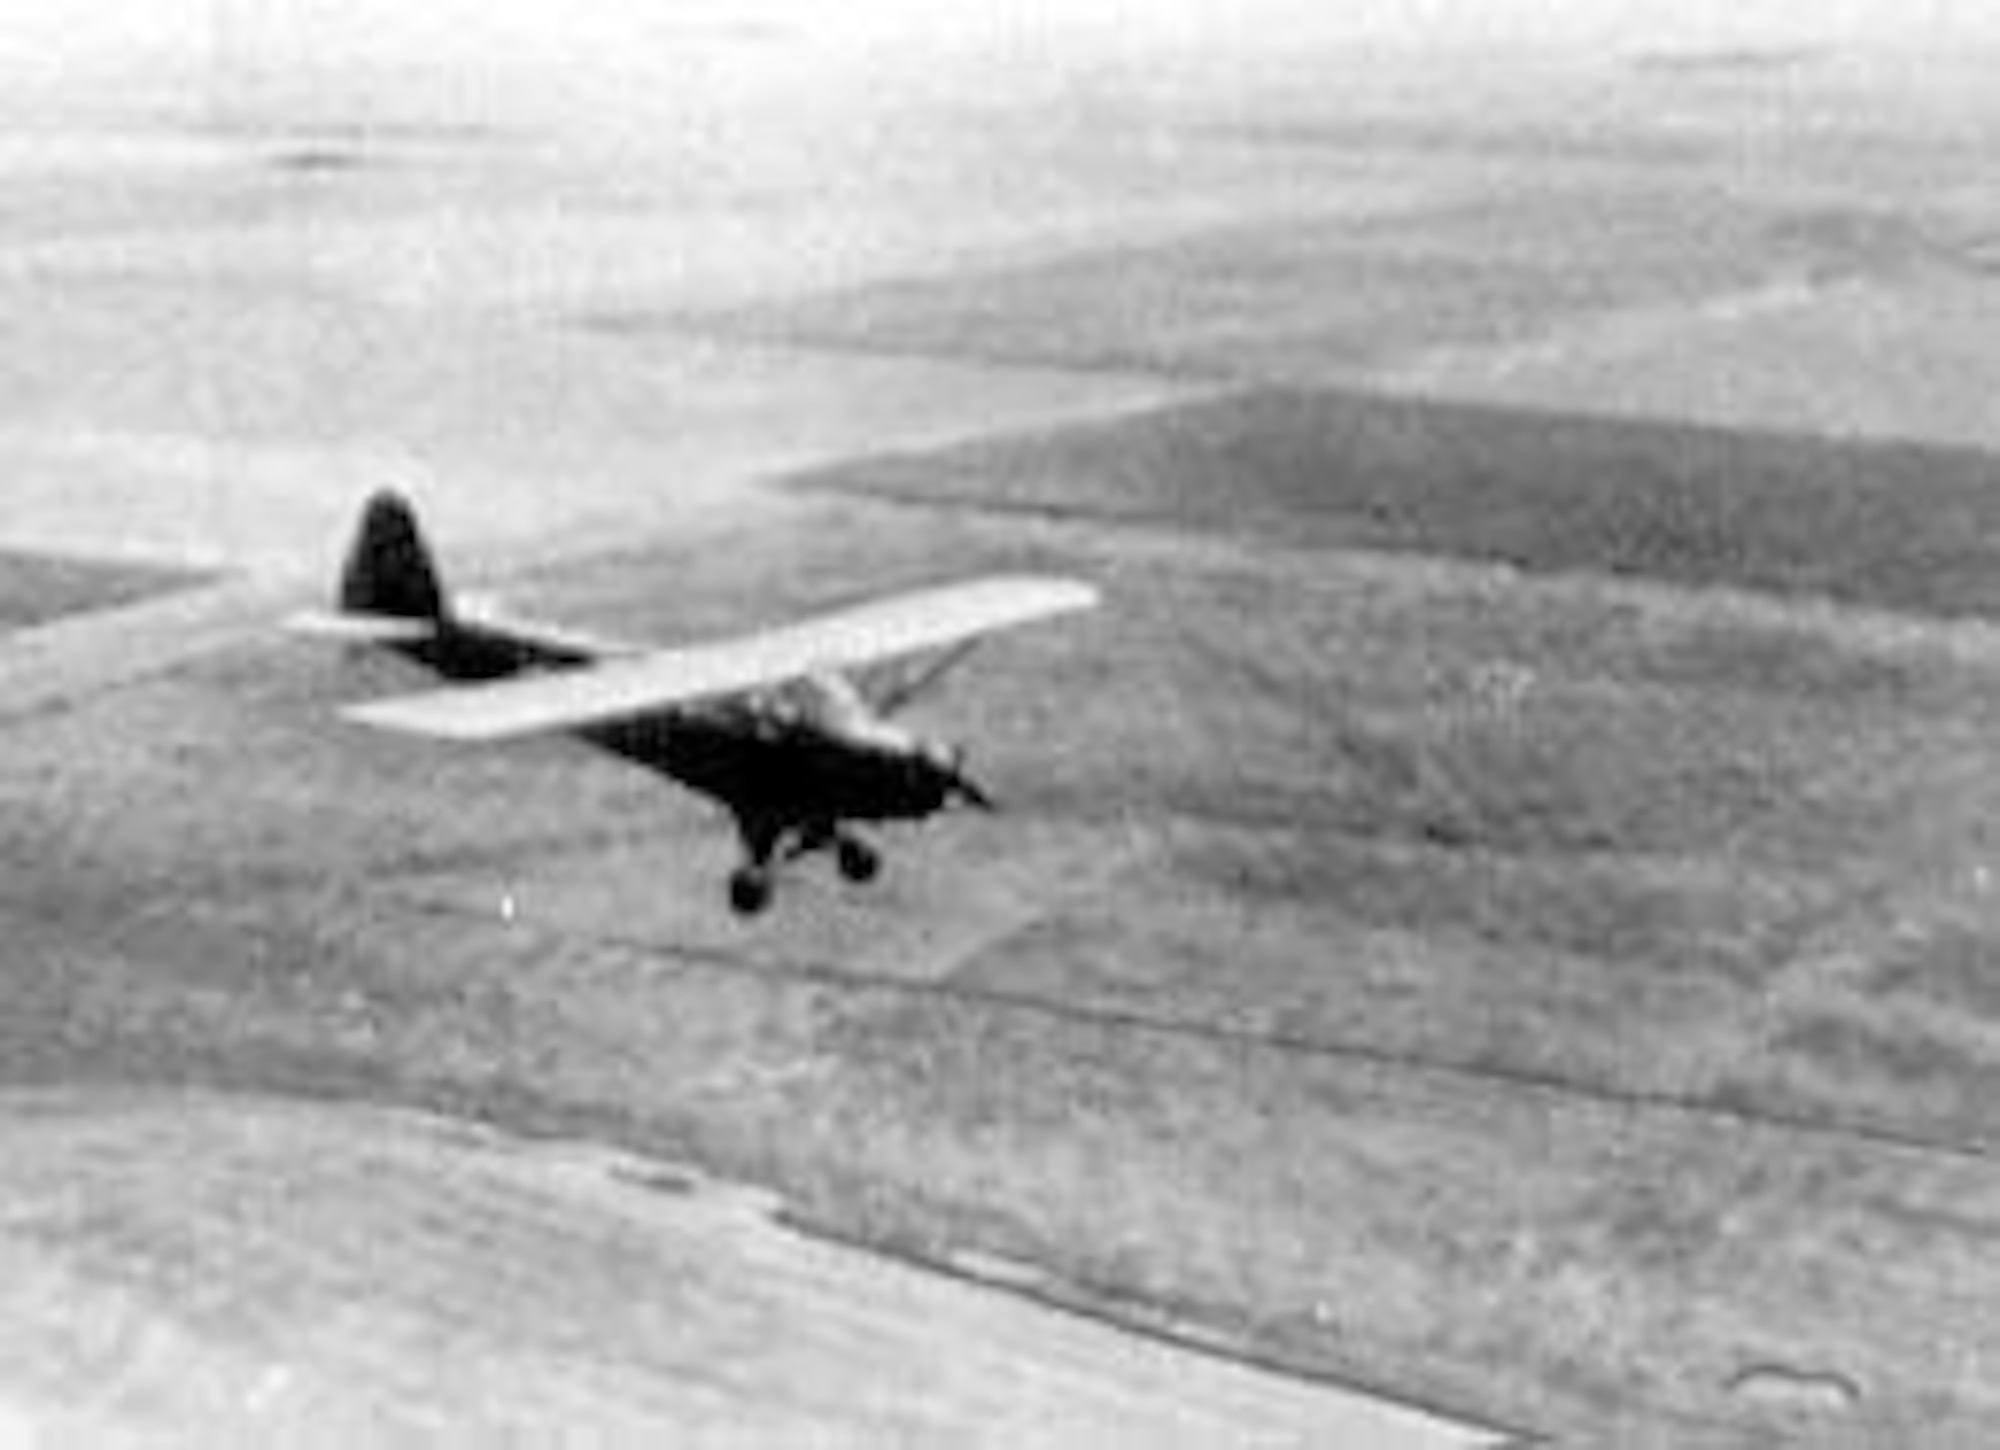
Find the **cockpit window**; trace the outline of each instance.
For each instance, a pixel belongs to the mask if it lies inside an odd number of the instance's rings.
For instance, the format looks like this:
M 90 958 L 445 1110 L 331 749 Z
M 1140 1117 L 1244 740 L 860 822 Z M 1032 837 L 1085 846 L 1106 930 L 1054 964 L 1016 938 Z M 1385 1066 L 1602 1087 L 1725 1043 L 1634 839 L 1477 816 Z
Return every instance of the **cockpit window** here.
M 849 679 L 839 674 L 804 676 L 764 693 L 759 707 L 775 720 L 822 731 L 856 741 L 900 749 L 908 744 L 908 734 L 876 713 Z

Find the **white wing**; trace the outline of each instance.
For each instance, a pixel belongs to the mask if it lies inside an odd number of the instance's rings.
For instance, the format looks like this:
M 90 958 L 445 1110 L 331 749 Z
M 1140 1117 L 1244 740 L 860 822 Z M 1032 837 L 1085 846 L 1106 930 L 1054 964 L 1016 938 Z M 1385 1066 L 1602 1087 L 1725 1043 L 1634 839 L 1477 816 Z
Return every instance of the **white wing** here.
M 1094 587 L 1077 581 L 1032 577 L 999 577 L 910 593 L 734 640 L 660 651 L 570 670 L 404 696 L 348 708 L 345 715 L 370 725 L 455 740 L 486 740 L 607 723 L 657 710 L 768 688 L 815 673 L 845 670 L 964 642 L 993 632 L 1093 606 L 1099 598 Z

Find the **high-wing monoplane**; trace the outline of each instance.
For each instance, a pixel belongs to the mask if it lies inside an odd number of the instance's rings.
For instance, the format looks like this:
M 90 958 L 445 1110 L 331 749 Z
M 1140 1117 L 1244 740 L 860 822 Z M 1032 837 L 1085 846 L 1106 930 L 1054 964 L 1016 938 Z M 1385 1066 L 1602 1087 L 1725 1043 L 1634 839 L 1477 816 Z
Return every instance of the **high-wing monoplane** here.
M 1076 580 L 1033 576 L 988 577 L 899 595 L 734 639 L 661 649 L 640 647 L 522 621 L 447 596 L 410 504 L 388 491 L 370 499 L 341 577 L 338 612 L 299 615 L 292 624 L 302 631 L 395 651 L 455 683 L 446 687 L 352 706 L 342 713 L 368 725 L 451 741 L 474 743 L 562 731 L 659 773 L 721 804 L 735 821 L 745 857 L 729 878 L 729 900 L 738 913 L 755 913 L 769 904 L 780 862 L 829 852 L 846 880 L 870 881 L 881 868 L 878 850 L 856 832 L 862 824 L 927 818 L 957 804 L 990 809 L 993 802 L 968 773 L 962 748 L 913 732 L 892 717 L 995 631 L 1092 607 L 1096 589 Z M 929 660 L 893 683 L 870 687 L 859 672 Z

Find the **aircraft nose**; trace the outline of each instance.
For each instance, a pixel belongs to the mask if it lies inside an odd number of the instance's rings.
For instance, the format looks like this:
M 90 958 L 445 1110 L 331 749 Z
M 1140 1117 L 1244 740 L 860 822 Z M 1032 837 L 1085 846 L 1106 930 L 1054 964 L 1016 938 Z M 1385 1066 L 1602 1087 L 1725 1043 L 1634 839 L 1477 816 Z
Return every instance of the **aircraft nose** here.
M 961 771 L 953 782 L 957 797 L 969 805 L 989 813 L 997 810 L 997 804 L 978 782 Z
M 924 755 L 938 779 L 945 804 L 961 802 L 981 810 L 990 811 L 997 809 L 994 800 L 968 772 L 966 752 L 961 746 L 930 740 L 925 744 Z
M 991 812 L 996 809 L 994 800 L 969 772 L 964 748 L 952 747 L 949 754 L 949 780 L 951 792 L 954 798 L 980 810 Z

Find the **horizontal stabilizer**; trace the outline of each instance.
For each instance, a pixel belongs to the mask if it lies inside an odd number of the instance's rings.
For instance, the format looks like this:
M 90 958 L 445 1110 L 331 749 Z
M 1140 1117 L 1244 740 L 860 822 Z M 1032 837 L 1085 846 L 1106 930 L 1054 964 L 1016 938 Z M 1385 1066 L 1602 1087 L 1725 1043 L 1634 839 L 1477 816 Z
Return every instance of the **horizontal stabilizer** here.
M 652 652 L 593 666 L 410 695 L 351 707 L 342 713 L 365 724 L 446 739 L 475 741 L 586 727 L 659 710 L 773 688 L 812 674 L 847 670 L 960 644 L 1001 630 L 1091 607 L 1099 600 L 1096 588 L 1078 581 L 1037 577 L 998 577 L 915 592 L 828 614 L 789 626 L 721 642 Z
M 550 625 L 513 614 L 495 597 L 468 593 L 454 600 L 452 615 L 455 625 L 471 627 L 523 641 L 549 653 L 587 659 L 637 656 L 652 652 L 642 646 L 575 629 Z
M 379 644 L 415 643 L 431 637 L 436 631 L 437 624 L 429 619 L 358 612 L 305 611 L 288 616 L 283 626 L 292 633 L 352 643 Z

